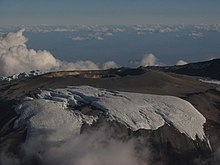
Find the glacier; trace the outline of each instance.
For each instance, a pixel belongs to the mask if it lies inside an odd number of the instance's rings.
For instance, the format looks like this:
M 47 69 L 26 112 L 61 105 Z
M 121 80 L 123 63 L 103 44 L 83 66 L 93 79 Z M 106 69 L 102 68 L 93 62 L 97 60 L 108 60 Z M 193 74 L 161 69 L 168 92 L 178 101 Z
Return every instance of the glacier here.
M 73 134 L 79 134 L 83 123 L 86 123 L 90 125 L 98 119 L 98 116 L 85 115 L 80 112 L 79 105 L 83 105 L 92 107 L 98 110 L 101 114 L 107 118 L 107 120 L 119 122 L 134 131 L 141 129 L 152 130 L 156 130 L 166 124 L 173 127 L 193 140 L 199 139 L 204 140 L 206 139 L 203 127 L 206 121 L 205 117 L 189 102 L 174 96 L 158 95 L 137 93 L 125 92 L 103 89 L 87 86 L 70 86 L 65 88 L 45 90 L 41 90 L 37 95 L 36 98 L 26 98 L 15 109 L 19 117 L 14 124 L 15 128 L 19 127 L 24 124 L 27 124 L 28 133 L 27 137 L 31 137 L 40 134 L 44 134 L 49 137 L 52 141 L 61 141 L 67 139 Z

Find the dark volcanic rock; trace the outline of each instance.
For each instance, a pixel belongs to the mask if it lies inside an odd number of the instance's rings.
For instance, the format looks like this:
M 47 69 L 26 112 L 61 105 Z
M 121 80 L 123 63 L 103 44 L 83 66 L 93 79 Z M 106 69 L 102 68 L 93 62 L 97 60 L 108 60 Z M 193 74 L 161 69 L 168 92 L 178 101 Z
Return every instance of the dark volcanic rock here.
M 180 74 L 183 74 L 193 76 L 210 77 L 208 78 L 216 79 L 220 80 L 220 71 L 219 73 L 220 65 L 220 59 L 214 59 L 210 61 L 209 61 L 194 63 L 192 63 L 180 66 L 175 66 L 169 67 L 165 70 L 172 72 Z
M 194 165 L 196 159 L 204 158 L 204 160 L 200 160 L 201 162 L 205 162 L 205 160 L 209 160 L 206 164 L 210 164 L 211 160 L 211 151 L 209 147 L 205 141 L 201 141 L 198 139 L 194 141 L 178 131 L 167 125 L 165 125 L 157 130 L 147 130 L 141 129 L 137 131 L 133 131 L 121 124 L 116 121 L 107 121 L 105 117 L 100 117 L 97 121 L 90 126 L 86 124 L 82 126 L 81 133 L 89 132 L 93 130 L 104 129 L 109 135 L 109 139 L 113 138 L 115 139 L 119 139 L 123 141 L 127 141 L 131 139 L 135 140 L 135 144 L 137 149 L 137 153 L 142 152 L 139 156 L 143 161 L 146 155 L 149 155 L 149 153 L 146 149 L 150 150 L 150 160 L 147 161 L 151 164 L 159 164 L 161 163 L 165 165 L 173 165 L 177 164 L 182 165 Z

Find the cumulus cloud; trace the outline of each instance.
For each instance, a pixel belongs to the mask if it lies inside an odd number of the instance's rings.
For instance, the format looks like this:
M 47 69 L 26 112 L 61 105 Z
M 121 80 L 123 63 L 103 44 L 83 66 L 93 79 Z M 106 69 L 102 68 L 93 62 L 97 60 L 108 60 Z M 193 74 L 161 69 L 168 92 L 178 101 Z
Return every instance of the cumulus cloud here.
M 105 62 L 103 65 L 103 69 L 106 70 L 104 69 L 118 68 L 119 66 L 113 61 L 107 61 L 109 62 Z
M 80 135 L 74 135 L 65 141 L 55 142 L 52 143 L 43 137 L 37 136 L 32 139 L 30 139 L 21 147 L 23 155 L 21 159 L 17 158 L 16 159 L 12 156 L 5 156 L 5 154 L 0 156 L 0 164 L 4 165 L 13 164 L 13 163 L 17 165 L 24 164 L 31 164 L 34 162 L 37 164 L 50 165 L 48 164 L 59 165 L 61 164 L 70 165 L 74 164 L 79 165 L 113 165 L 111 164 L 120 165 L 147 165 L 146 158 L 148 161 L 149 152 L 146 148 L 138 151 L 143 154 L 144 160 L 139 157 L 138 154 L 137 147 L 141 147 L 138 144 L 138 139 L 132 139 L 125 141 L 120 140 L 120 137 L 115 137 L 115 133 L 111 128 L 103 127 L 95 130 L 86 131 Z
M 32 49 L 28 50 L 25 44 L 27 40 L 23 35 L 24 30 L 23 29 L 15 33 L 8 33 L 7 35 L 0 38 L 0 75 L 9 75 L 21 72 L 24 72 L 29 71 L 34 69 L 43 70 L 48 70 L 54 67 L 58 67 L 59 66 L 59 62 L 54 58 L 52 54 L 47 51 L 36 51 Z
M 140 66 L 153 66 L 158 65 L 157 61 L 158 63 L 158 60 L 154 54 L 150 53 L 151 54 L 147 54 L 143 56 L 140 62 Z
M 176 65 L 179 66 L 180 65 L 184 65 L 188 64 L 188 63 L 182 60 L 178 60 L 180 61 L 177 61 Z
M 61 61 L 57 59 L 49 52 L 45 50 L 41 51 L 43 50 L 36 51 L 32 49 L 28 49 L 26 45 L 27 39 L 23 34 L 24 30 L 25 29 L 23 29 L 19 31 L 14 33 L 9 33 L 5 35 L 0 38 L 0 76 L 7 76 L 23 72 L 28 72 L 32 70 L 48 71 L 63 70 L 98 70 L 99 66 L 93 62 L 89 60 L 83 61 L 69 62 Z M 105 68 L 112 67 L 116 67 L 116 64 L 112 61 L 111 61 L 104 64 Z

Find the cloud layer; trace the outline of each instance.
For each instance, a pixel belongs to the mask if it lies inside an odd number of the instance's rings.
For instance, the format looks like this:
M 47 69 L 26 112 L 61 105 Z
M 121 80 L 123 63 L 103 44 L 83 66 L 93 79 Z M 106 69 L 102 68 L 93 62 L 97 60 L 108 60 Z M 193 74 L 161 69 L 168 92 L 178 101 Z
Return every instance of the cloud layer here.
M 32 49 L 28 49 L 26 45 L 27 39 L 23 34 L 24 30 L 25 29 L 23 29 L 19 31 L 14 33 L 9 33 L 5 35 L 0 38 L 0 76 L 8 76 L 14 74 L 16 74 L 22 72 L 28 72 L 32 70 L 50 71 L 61 70 L 96 70 L 100 69 L 98 65 L 93 62 L 88 60 L 84 61 L 69 62 L 61 61 L 57 59 L 49 52 L 45 50 L 41 51 L 43 50 L 36 51 Z M 105 69 L 111 67 L 115 67 L 118 65 L 114 63 L 116 62 L 111 61 L 106 63 L 103 66 Z

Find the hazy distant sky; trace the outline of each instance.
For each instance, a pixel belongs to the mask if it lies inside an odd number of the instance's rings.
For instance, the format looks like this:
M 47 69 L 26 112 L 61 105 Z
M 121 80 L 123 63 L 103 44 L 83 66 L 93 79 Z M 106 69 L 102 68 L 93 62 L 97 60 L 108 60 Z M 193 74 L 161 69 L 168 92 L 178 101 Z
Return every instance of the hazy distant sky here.
M 60 24 L 96 24 L 115 25 L 122 24 L 120 25 L 137 24 L 178 24 L 182 23 L 189 24 L 193 24 L 208 23 L 206 24 L 220 23 L 220 0 L 0 0 L 0 25 L 28 25 L 49 24 L 53 25 Z

